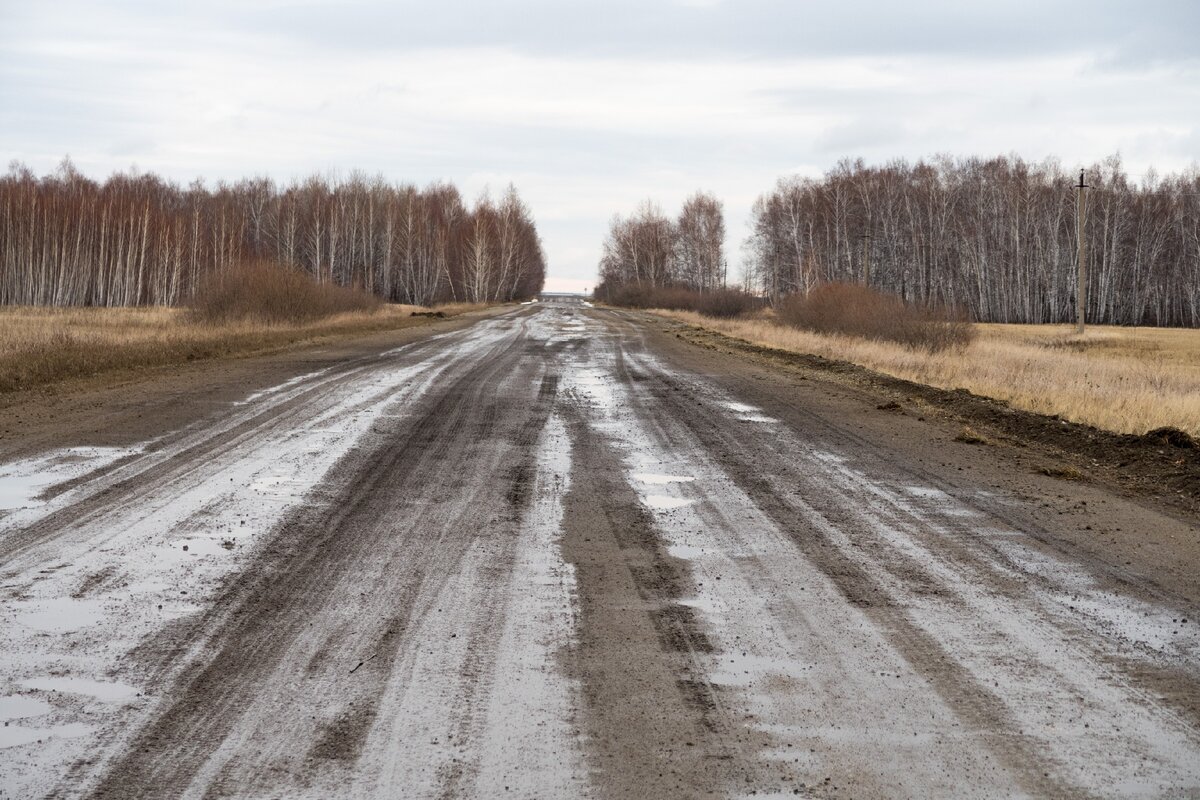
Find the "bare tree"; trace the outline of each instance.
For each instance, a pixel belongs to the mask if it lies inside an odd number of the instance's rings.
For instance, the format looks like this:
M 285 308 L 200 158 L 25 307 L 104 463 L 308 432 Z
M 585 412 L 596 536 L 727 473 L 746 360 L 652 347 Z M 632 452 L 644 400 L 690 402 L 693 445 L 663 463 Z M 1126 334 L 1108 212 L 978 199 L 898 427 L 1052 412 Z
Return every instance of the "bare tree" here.
M 89 305 L 177 304 L 186 301 L 202 277 L 213 271 L 233 269 L 250 259 L 270 259 L 310 273 L 316 280 L 359 286 L 393 300 L 426 304 L 453 299 L 500 301 L 529 296 L 540 291 L 545 275 L 545 260 L 531 212 L 511 185 L 498 206 L 486 198 L 468 211 L 455 187 L 441 183 L 422 190 L 353 172 L 347 179 L 318 175 L 282 188 L 263 177 L 208 189 L 198 180 L 185 189 L 151 175 L 115 174 L 102 184 L 81 175 L 67 159 L 53 174 L 40 179 L 15 161 L 0 179 L 0 304 Z
M 808 290 L 818 281 L 861 281 L 869 270 L 871 284 L 915 301 L 951 304 L 968 310 L 976 319 L 1005 322 L 1059 322 L 1071 319 L 1075 292 L 1074 197 L 1069 176 L 1054 159 L 1034 164 L 1016 157 L 954 159 L 943 156 L 913 164 L 901 161 L 869 168 L 860 161 L 842 161 L 821 180 L 784 179 L 754 204 L 751 235 L 746 244 L 748 280 L 770 298 Z M 1173 176 L 1150 175 L 1138 185 L 1129 180 L 1116 156 L 1087 168 L 1091 193 L 1086 231 L 1088 261 L 1087 318 L 1111 324 L 1199 325 L 1200 255 L 1197 251 L 1197 200 L 1200 172 L 1195 168 Z

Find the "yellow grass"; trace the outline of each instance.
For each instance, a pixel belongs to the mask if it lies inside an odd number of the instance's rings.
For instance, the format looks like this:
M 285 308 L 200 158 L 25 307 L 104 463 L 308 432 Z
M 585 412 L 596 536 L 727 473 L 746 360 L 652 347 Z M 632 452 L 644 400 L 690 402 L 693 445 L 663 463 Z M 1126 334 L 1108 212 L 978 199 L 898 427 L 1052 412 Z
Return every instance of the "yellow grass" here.
M 763 346 L 847 361 L 893 376 L 946 389 L 964 388 L 974 393 L 1006 401 L 1015 408 L 1051 415 L 1117 432 L 1141 434 L 1158 427 L 1172 426 L 1200 436 L 1200 331 L 1188 329 L 1123 328 L 1092 325 L 1083 337 L 1077 337 L 1070 326 L 980 324 L 977 339 L 963 350 L 928 354 L 890 343 L 812 333 L 777 325 L 768 315 L 750 320 L 716 320 L 690 312 L 658 311 L 662 315 Z
M 306 324 L 267 324 L 247 321 L 213 326 L 193 321 L 186 310 L 160 307 L 103 309 L 85 308 L 0 308 L 0 393 L 30 388 L 72 378 L 88 377 L 111 371 L 146 368 L 276 349 L 307 339 L 397 329 L 425 323 L 424 319 L 411 317 L 412 311 L 429 311 L 415 306 L 389 305 L 376 311 L 342 314 Z M 484 307 L 469 304 L 439 306 L 437 310 L 451 316 Z

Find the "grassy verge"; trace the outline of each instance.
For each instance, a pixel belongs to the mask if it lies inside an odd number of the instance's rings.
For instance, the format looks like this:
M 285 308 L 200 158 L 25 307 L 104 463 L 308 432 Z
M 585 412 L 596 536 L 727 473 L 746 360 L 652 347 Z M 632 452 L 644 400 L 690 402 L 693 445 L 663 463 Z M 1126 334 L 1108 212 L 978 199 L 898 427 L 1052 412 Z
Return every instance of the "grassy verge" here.
M 400 305 L 387 305 L 375 310 L 354 311 L 301 322 L 269 322 L 251 319 L 236 319 L 216 324 L 200 320 L 191 310 L 162 308 L 71 309 L 14 307 L 0 309 L 0 393 L 39 387 L 70 379 L 87 378 L 110 372 L 141 369 L 269 351 L 312 339 L 395 330 L 428 323 L 427 319 L 411 316 L 431 309 Z M 437 307 L 444 316 L 455 316 L 484 306 L 457 304 Z
M 1200 330 L 1093 327 L 1082 337 L 1075 336 L 1067 326 L 977 325 L 977 336 L 968 346 L 931 353 L 888 342 L 804 331 L 778 324 L 767 314 L 748 319 L 716 320 L 691 312 L 656 310 L 657 314 L 760 346 L 850 362 L 891 376 L 944 389 L 962 389 L 1009 403 L 1012 407 L 1078 422 L 1117 433 L 1142 434 L 1161 427 L 1174 427 L 1200 437 Z

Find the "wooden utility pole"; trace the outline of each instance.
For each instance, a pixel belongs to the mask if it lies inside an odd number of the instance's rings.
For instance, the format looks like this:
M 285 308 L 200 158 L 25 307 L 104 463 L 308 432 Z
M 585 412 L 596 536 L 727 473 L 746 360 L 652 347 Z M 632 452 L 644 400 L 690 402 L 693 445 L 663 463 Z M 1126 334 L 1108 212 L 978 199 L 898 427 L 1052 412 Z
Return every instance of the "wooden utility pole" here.
M 1088 187 L 1084 181 L 1084 170 L 1081 169 L 1077 191 L 1077 251 L 1078 255 L 1077 270 L 1076 325 L 1076 333 L 1081 336 L 1085 330 L 1086 284 L 1086 270 L 1085 266 L 1086 250 L 1085 228 L 1086 214 L 1086 191 Z

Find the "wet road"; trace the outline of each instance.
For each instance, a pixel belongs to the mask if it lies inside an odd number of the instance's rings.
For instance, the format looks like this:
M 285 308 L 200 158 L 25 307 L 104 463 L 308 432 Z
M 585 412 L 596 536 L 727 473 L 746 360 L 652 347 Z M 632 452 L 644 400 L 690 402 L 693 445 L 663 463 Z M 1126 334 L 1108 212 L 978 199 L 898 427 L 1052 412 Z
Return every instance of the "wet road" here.
M 811 404 L 785 381 L 672 341 L 633 316 L 595 309 L 525 308 L 288 379 L 129 448 L 74 447 L 0 466 L 0 797 L 678 797 L 780 794 L 820 797 L 1200 796 L 1199 635 L 1193 598 L 1073 550 L 1030 505 L 1105 505 L 1084 514 L 1195 533 L 1190 525 L 1112 498 L 1069 486 L 1044 503 L 990 476 L 987 453 L 915 443 L 909 420 L 863 428 L 834 401 Z

